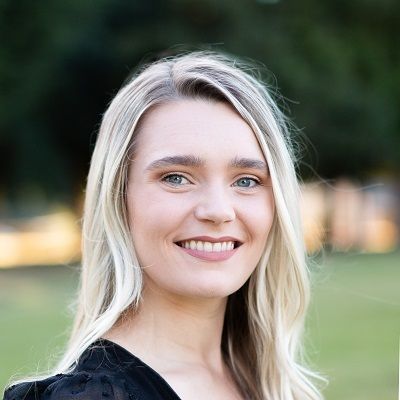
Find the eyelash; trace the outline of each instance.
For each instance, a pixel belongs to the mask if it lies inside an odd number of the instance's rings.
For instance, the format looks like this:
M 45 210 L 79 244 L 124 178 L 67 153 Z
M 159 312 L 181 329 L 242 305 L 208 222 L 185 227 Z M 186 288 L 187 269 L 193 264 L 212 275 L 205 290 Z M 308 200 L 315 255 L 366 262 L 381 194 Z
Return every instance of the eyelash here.
M 190 182 L 188 178 L 181 174 L 175 173 L 172 173 L 165 175 L 160 179 L 163 181 L 173 186 L 178 187 L 176 186 L 181 186 L 182 184 L 173 183 L 168 181 L 167 179 L 171 177 L 180 177 Z M 246 186 L 243 188 L 248 189 L 252 189 L 263 184 L 261 182 L 259 179 L 253 177 L 245 176 L 244 176 L 239 178 L 234 182 L 236 183 L 241 180 L 250 180 L 252 181 L 256 184 L 252 186 Z
M 261 185 L 261 181 L 258 179 L 251 177 L 245 176 L 236 180 L 235 183 L 241 180 L 250 180 L 254 182 L 256 184 L 253 186 L 248 186 L 250 187 L 245 186 L 244 188 L 246 188 L 251 189 Z
M 175 183 L 169 182 L 167 180 L 168 178 L 173 177 L 180 177 L 189 181 L 186 177 L 181 174 L 175 173 L 169 173 L 171 174 L 164 175 L 161 180 L 165 182 L 174 186 L 180 186 L 180 185 Z

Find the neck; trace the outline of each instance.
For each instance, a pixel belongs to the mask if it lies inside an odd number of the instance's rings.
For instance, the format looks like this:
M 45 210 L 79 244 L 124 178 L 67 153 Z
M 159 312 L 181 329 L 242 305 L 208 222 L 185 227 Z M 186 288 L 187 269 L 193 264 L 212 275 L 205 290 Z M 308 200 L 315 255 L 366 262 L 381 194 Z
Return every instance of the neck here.
M 143 291 L 142 300 L 139 308 L 134 315 L 130 315 L 122 320 L 116 327 L 112 329 L 106 337 L 117 342 L 145 361 L 150 361 L 161 358 L 170 362 L 193 363 L 204 365 L 217 370 L 224 370 L 221 348 L 221 342 L 227 298 L 200 299 L 184 297 L 163 293 L 148 285 Z

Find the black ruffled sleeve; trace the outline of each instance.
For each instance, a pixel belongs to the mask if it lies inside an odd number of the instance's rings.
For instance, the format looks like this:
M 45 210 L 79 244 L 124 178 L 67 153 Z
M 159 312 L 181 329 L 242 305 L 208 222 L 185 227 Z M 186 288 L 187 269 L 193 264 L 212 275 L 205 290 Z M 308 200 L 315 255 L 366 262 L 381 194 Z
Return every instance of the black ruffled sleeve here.
M 92 374 L 81 372 L 83 373 L 61 374 L 39 381 L 22 383 L 12 386 L 5 391 L 4 396 L 4 400 L 137 400 L 138 398 L 127 390 L 124 380 L 117 377 L 111 377 L 104 374 Z

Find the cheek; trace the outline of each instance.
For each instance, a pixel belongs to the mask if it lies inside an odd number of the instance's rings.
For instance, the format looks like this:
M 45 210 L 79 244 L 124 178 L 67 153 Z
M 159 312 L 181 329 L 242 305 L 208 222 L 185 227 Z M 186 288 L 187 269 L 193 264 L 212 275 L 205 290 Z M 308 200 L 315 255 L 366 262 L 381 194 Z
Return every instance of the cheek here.
M 153 216 L 154 216 L 155 202 L 151 197 L 145 198 L 147 197 L 145 193 L 136 193 L 132 188 L 128 193 L 127 204 L 129 224 L 134 247 L 137 255 L 142 266 L 148 262 L 147 257 L 152 246 L 156 232 L 156 230 Z
M 272 193 L 270 193 L 265 198 L 259 199 L 252 204 L 247 207 L 247 218 L 249 229 L 255 241 L 265 242 L 267 240 L 270 229 L 274 218 L 275 208 Z
M 172 240 L 177 228 L 183 219 L 185 211 L 179 202 L 175 201 L 168 201 L 168 197 L 163 196 L 159 196 L 155 193 L 143 193 L 136 196 L 130 195 L 128 198 L 128 211 L 130 227 L 136 251 L 139 256 L 143 256 L 144 251 L 148 252 L 151 247 L 151 253 L 161 249 L 164 243 Z

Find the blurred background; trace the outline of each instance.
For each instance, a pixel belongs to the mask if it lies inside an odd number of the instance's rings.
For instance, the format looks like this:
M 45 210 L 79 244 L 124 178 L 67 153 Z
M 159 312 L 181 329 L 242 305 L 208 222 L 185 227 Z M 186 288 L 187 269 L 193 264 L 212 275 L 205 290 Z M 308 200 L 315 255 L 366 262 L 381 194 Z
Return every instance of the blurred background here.
M 303 182 L 302 208 L 313 277 L 313 300 L 307 326 L 307 348 L 311 364 L 331 380 L 324 392 L 327 399 L 394 399 L 397 393 L 400 325 L 400 254 L 399 250 L 400 212 L 400 71 L 398 40 L 400 36 L 400 3 L 395 0 L 302 0 L 130 0 L 44 0 L 40 2 L 3 0 L 0 6 L 0 391 L 12 377 L 35 373 L 53 365 L 67 340 L 73 313 L 70 308 L 77 290 L 80 254 L 80 221 L 86 176 L 102 113 L 127 77 L 142 63 L 183 50 L 208 49 L 227 52 L 265 65 L 264 80 L 278 89 L 284 96 L 279 102 L 299 129 L 300 153 L 299 174 Z

